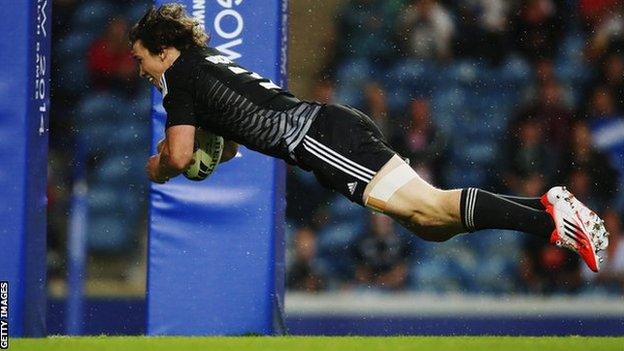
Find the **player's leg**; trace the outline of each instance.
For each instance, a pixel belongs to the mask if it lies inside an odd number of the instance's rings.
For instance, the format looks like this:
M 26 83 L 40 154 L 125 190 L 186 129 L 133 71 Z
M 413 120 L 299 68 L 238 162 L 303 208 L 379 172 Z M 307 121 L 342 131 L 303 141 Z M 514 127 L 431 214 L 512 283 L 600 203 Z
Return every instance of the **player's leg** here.
M 600 259 L 598 252 L 606 249 L 608 242 L 608 234 L 601 219 L 563 187 L 554 187 L 540 199 L 540 203 L 546 210 L 537 210 L 489 192 L 474 188 L 446 191 L 435 188 L 423 180 L 399 157 L 395 156 L 379 171 L 364 191 L 363 200 L 367 206 L 390 215 L 418 236 L 431 241 L 444 241 L 461 232 L 485 229 L 507 229 L 526 232 L 549 239 L 551 243 L 570 249 L 578 253 L 592 270 L 598 271 Z
M 593 270 L 598 269 L 596 252 L 606 247 L 606 232 L 598 217 L 561 187 L 552 188 L 542 199 L 504 197 L 474 188 L 451 190 L 437 189 L 426 182 L 389 147 L 380 131 L 368 117 L 356 109 L 335 105 L 328 105 L 323 109 L 295 152 L 299 165 L 305 169 L 312 170 L 321 184 L 341 193 L 352 201 L 390 215 L 420 237 L 433 241 L 444 241 L 461 232 L 471 232 L 483 229 L 507 229 L 531 233 L 578 252 Z
M 437 189 L 422 179 L 399 157 L 395 156 L 382 168 L 364 190 L 364 201 L 368 207 L 378 210 L 391 216 L 423 239 L 433 241 L 444 241 L 462 232 L 486 229 L 507 229 L 528 232 L 548 239 L 555 228 L 552 218 L 547 212 L 534 209 L 482 190 L 473 188 L 452 190 Z

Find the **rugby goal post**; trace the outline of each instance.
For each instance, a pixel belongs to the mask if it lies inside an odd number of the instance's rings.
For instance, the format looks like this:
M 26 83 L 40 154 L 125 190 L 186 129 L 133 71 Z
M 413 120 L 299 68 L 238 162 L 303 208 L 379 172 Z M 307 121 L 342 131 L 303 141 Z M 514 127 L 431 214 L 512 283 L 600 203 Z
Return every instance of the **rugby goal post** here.
M 283 236 L 284 210 L 285 165 L 281 162 L 241 147 L 240 156 L 222 165 L 206 181 L 194 182 L 178 177 L 163 185 L 152 184 L 150 198 L 147 299 L 147 335 L 213 335 L 280 334 L 283 328 L 281 321 L 284 278 L 284 240 Z M 184 0 L 187 12 L 202 23 L 211 37 L 210 46 L 215 47 L 228 57 L 281 85 L 285 84 L 286 71 L 287 1 L 277 0 L 256 1 L 242 0 L 220 0 L 214 1 Z M 163 135 L 165 117 L 160 93 L 153 91 L 153 146 Z M 166 2 L 158 0 L 156 6 Z

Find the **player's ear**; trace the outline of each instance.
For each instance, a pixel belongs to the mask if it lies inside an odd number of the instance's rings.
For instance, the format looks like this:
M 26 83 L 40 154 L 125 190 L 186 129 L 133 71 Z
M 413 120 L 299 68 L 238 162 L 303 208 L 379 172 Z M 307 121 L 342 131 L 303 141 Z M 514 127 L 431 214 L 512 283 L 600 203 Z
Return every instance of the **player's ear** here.
M 167 57 L 168 52 L 167 47 L 161 45 L 160 52 L 158 55 L 162 63 L 163 62 L 164 62 L 166 57 Z

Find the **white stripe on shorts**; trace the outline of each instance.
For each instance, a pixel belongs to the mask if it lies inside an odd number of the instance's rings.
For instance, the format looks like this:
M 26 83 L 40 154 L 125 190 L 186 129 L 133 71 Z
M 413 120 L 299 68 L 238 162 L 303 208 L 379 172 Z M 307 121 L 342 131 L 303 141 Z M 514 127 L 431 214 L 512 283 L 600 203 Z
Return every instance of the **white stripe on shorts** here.
M 348 165 L 358 170 L 364 174 L 367 174 L 374 178 L 375 174 L 377 173 L 353 161 L 333 150 L 327 146 L 312 138 L 306 135 L 304 138 L 306 140 L 311 144 L 315 146 L 329 156 L 344 164 Z
M 311 143 L 306 139 L 303 140 L 303 145 L 306 150 L 322 160 L 347 174 L 348 174 L 364 182 L 369 183 L 372 179 L 374 175 L 367 174 L 349 164 L 344 162 L 318 147 L 318 146 Z

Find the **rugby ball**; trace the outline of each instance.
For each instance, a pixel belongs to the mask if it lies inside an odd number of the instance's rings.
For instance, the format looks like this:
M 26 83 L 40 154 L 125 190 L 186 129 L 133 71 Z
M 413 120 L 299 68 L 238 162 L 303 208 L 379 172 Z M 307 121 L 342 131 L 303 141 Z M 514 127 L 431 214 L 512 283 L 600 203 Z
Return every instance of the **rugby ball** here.
M 199 181 L 206 179 L 216 168 L 220 160 L 224 146 L 224 139 L 220 136 L 211 133 L 202 129 L 197 128 L 195 134 L 195 138 L 193 158 L 193 162 L 187 170 L 183 174 L 188 180 Z

